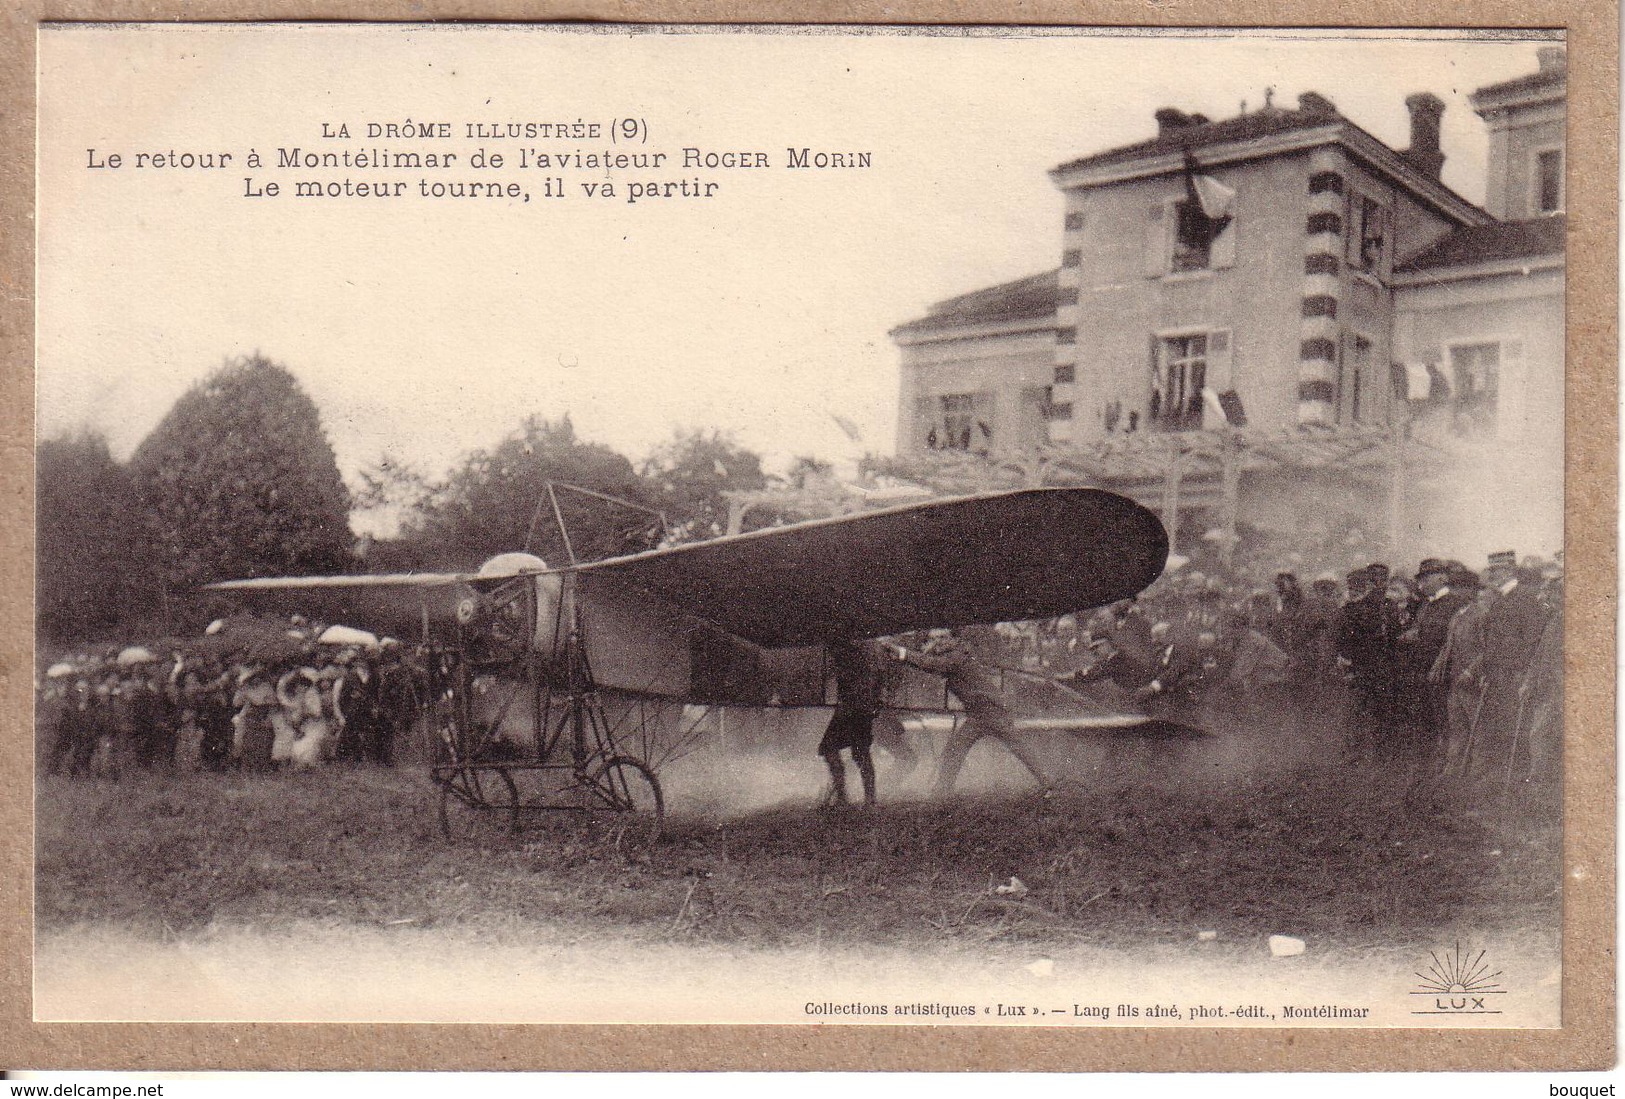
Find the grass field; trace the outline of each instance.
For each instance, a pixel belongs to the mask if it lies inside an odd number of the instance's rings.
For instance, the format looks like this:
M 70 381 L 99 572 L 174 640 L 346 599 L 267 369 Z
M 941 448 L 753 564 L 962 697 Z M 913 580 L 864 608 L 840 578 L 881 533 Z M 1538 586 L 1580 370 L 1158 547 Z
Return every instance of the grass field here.
M 45 779 L 38 788 L 36 918 L 41 929 L 108 924 L 184 938 L 235 926 L 267 928 L 308 924 L 455 929 L 480 935 L 521 933 L 528 927 L 591 926 L 645 940 L 722 942 L 767 947 L 813 940 L 872 944 L 1027 942 L 1138 945 L 1189 941 L 1201 930 L 1232 940 L 1286 933 L 1342 950 L 1436 941 L 1442 929 L 1485 924 L 1556 932 L 1560 904 L 1559 833 L 1555 826 L 1508 820 L 1497 806 L 1448 791 L 1418 798 L 1390 776 L 1329 769 L 1202 789 L 1142 785 L 1108 791 L 1068 786 L 1050 798 L 993 791 L 944 802 L 902 801 L 871 811 L 819 811 L 808 796 L 737 815 L 685 808 L 681 786 L 674 789 L 668 839 L 652 849 L 627 852 L 559 814 L 541 816 L 520 832 L 451 845 L 440 834 L 430 783 L 422 771 L 333 768 L 275 776 L 142 775 L 117 783 Z M 1028 889 L 1019 897 L 994 891 L 1013 876 Z

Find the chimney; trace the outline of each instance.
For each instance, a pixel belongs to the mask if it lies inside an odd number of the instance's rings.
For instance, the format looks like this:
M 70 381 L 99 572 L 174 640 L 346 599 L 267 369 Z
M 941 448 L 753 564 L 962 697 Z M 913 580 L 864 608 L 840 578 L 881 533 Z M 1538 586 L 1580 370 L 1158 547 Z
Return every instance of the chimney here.
M 1314 91 L 1307 91 L 1300 94 L 1298 98 L 1298 111 L 1316 114 L 1337 114 L 1336 106 L 1326 97 Z
M 1184 112 L 1172 107 L 1165 107 L 1157 110 L 1154 114 L 1158 127 L 1158 137 L 1165 137 L 1179 130 L 1186 128 L 1191 124 L 1191 120 Z
M 1548 46 L 1538 49 L 1537 54 L 1540 73 L 1544 74 L 1560 72 L 1566 70 L 1566 51 L 1564 47 L 1558 46 Z
M 1439 180 L 1445 158 L 1440 147 L 1440 119 L 1445 107 L 1444 102 L 1430 93 L 1422 92 L 1406 97 L 1405 103 L 1410 113 L 1411 123 L 1410 145 L 1401 155 L 1419 171 L 1431 179 Z

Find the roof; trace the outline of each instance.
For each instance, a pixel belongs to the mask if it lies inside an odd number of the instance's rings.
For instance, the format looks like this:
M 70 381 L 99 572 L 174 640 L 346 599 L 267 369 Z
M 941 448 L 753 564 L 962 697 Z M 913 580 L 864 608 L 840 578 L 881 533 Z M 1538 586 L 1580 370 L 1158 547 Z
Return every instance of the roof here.
M 1172 171 L 1167 161 L 1200 149 L 1240 145 L 1280 137 L 1290 145 L 1291 134 L 1325 131 L 1325 141 L 1342 143 L 1351 155 L 1403 183 L 1411 193 L 1457 223 L 1470 223 L 1489 217 L 1484 211 L 1454 192 L 1424 166 L 1411 162 L 1406 151 L 1396 150 L 1342 114 L 1331 101 L 1317 92 L 1301 92 L 1296 109 L 1270 107 L 1217 121 L 1167 108 L 1157 111 L 1160 133 L 1150 140 L 1108 150 L 1059 165 L 1049 173 L 1060 186 L 1067 186 L 1069 177 L 1141 162 L 1152 165 L 1151 172 Z M 1135 171 L 1131 166 L 1117 171 Z
M 1109 150 L 1064 163 L 1056 171 L 1102 166 L 1191 149 L 1259 138 L 1297 130 L 1315 128 L 1345 119 L 1327 100 L 1322 99 L 1310 107 L 1291 110 L 1272 107 L 1218 121 L 1197 123 L 1167 129 L 1151 140 Z
M 1524 221 L 1500 222 L 1459 229 L 1448 234 L 1396 265 L 1396 273 L 1401 273 L 1557 254 L 1565 251 L 1566 216 L 1558 214 Z
M 1560 85 L 1566 81 L 1567 73 L 1566 65 L 1558 65 L 1537 72 L 1477 89 L 1472 95 L 1473 100 L 1493 98 L 1497 96 L 1516 92 L 1532 90 L 1550 85 Z
M 1058 271 L 1052 270 L 936 302 L 926 316 L 906 323 L 892 330 L 894 334 L 991 324 L 1020 320 L 1049 319 L 1055 315 L 1058 293 Z

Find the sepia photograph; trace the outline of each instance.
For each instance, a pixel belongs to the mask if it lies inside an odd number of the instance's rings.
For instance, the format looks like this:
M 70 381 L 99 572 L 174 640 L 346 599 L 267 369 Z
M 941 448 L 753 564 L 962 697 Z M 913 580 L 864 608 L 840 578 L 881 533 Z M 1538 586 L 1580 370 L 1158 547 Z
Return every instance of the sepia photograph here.
M 38 32 L 33 1015 L 38 1022 L 665 1023 L 1024 1028 L 1547 1030 L 1564 1026 L 1565 458 L 1569 42 L 1562 31 L 52 23 Z

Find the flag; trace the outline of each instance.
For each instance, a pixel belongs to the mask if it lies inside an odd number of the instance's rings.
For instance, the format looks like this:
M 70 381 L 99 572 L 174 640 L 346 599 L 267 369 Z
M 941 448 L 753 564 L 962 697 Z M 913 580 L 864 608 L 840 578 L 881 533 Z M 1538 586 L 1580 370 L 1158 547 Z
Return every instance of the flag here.
M 1222 232 L 1233 216 L 1233 207 L 1236 191 L 1209 176 L 1197 174 L 1198 163 L 1188 149 L 1185 155 L 1184 170 L 1187 193 L 1199 206 L 1204 217 L 1214 224 L 1214 233 Z
M 1406 389 L 1405 396 L 1409 401 L 1427 400 L 1431 394 L 1433 382 L 1433 372 L 1427 363 L 1406 362 L 1401 364 L 1405 373 Z
M 1237 192 L 1208 176 L 1198 175 L 1193 177 L 1191 184 L 1204 215 L 1211 220 L 1216 221 L 1228 219 L 1232 214 L 1233 204 Z
M 855 443 L 862 443 L 862 433 L 854 421 L 840 414 L 829 412 L 830 417 L 848 438 Z

